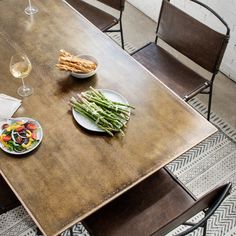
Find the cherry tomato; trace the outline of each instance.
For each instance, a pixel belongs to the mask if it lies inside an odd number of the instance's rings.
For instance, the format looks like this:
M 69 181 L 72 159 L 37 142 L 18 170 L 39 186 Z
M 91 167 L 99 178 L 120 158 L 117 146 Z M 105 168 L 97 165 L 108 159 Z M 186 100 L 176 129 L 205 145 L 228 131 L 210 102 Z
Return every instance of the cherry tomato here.
M 15 129 L 18 133 L 19 132 L 25 129 L 25 127 L 23 126 L 20 127 Z
M 30 130 L 34 130 L 37 129 L 36 125 L 31 123 L 28 123 L 26 127 L 26 128 Z
M 5 128 L 9 127 L 9 124 L 3 124 L 2 127 L 2 129 L 7 129 Z
M 3 136 L 2 139 L 4 142 L 7 142 L 11 140 L 11 136 Z
M 32 132 L 32 137 L 31 135 L 32 139 L 37 140 L 37 134 L 34 132 Z

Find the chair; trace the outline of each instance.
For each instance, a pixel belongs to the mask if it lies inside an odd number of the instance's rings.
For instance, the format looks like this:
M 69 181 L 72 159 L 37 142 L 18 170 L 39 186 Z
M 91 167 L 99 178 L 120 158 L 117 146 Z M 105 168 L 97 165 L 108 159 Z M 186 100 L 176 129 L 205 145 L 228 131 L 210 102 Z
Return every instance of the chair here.
M 123 36 L 122 19 L 122 14 L 124 9 L 125 1 L 126 0 L 97 0 L 100 2 L 114 9 L 119 11 L 119 16 L 118 18 L 106 12 L 99 9 L 84 1 L 80 0 L 66 0 L 69 5 L 70 5 L 84 16 L 97 27 L 103 32 L 120 32 L 121 38 L 122 47 L 124 50 L 124 40 Z M 112 27 L 116 25 L 119 24 L 119 29 L 109 29 Z
M 179 96 L 186 101 L 200 93 L 209 94 L 208 105 L 208 110 L 207 119 L 210 120 L 211 104 L 214 79 L 219 70 L 220 65 L 229 39 L 230 29 L 223 19 L 213 10 L 203 3 L 196 0 L 188 0 L 196 4 L 197 4 L 207 11 L 211 12 L 226 30 L 226 34 L 219 33 L 189 15 L 173 5 L 170 1 L 163 0 L 158 21 L 155 42 L 152 42 L 139 49 L 132 54 L 133 57 L 142 64 L 160 80 Z M 163 41 L 168 45 L 176 50 L 203 68 L 211 74 L 211 78 L 207 79 L 182 63 L 167 50 L 160 46 L 159 39 Z
M 219 187 L 208 193 L 198 200 L 189 192 L 177 178 L 166 169 L 162 167 L 162 169 L 128 191 L 110 203 L 89 216 L 82 222 L 91 235 L 98 236 L 138 236 L 155 235 L 160 236 L 165 235 L 172 230 L 186 221 L 199 212 L 204 211 L 205 215 L 197 224 L 186 223 L 190 225 L 192 226 L 185 231 L 177 236 L 181 236 L 186 235 L 199 227 L 203 227 L 205 236 L 207 221 L 229 193 L 231 187 L 231 183 Z
M 0 214 L 2 214 L 20 205 L 20 203 L 16 196 L 14 194 L 11 190 L 8 185 L 5 181 L 1 175 L 0 176 Z

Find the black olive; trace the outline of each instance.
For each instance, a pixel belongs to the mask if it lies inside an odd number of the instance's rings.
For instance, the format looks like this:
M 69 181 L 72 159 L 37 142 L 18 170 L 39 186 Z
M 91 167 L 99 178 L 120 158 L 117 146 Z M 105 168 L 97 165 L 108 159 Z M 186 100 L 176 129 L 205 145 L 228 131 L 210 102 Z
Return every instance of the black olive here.
M 24 138 L 23 141 L 24 144 L 27 144 L 29 142 L 29 138 Z
M 27 136 L 26 135 L 26 131 L 23 131 L 19 133 L 19 135 L 26 138 Z

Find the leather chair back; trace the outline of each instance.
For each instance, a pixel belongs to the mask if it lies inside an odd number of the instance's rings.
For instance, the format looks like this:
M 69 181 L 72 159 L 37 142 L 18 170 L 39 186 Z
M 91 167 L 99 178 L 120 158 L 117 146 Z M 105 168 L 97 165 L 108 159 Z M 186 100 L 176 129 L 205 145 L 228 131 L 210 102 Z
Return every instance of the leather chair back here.
M 117 10 L 121 11 L 125 10 L 124 9 L 125 0 L 97 0 L 100 2 L 104 3 L 104 4 L 109 6 Z
M 181 53 L 189 58 L 207 70 L 213 73 L 217 71 L 222 59 L 228 40 L 228 35 L 223 34 L 215 31 L 209 27 L 195 19 L 166 0 L 163 1 L 160 13 L 158 26 L 157 31 L 157 36 Z
M 199 227 L 204 225 L 206 222 L 214 213 L 223 201 L 230 193 L 232 187 L 232 183 L 228 183 L 221 186 L 211 191 L 204 195 L 198 200 L 189 208 L 185 211 L 177 218 L 173 220 L 166 226 L 161 229 L 157 232 L 152 235 L 159 236 L 165 235 L 176 227 L 176 225 L 180 225 L 190 219 L 198 213 L 206 209 L 205 214 L 205 215 L 199 222 L 195 224 L 195 226 L 189 228 L 185 231 L 182 233 L 175 235 L 177 236 L 188 235 L 188 233 L 192 232 Z

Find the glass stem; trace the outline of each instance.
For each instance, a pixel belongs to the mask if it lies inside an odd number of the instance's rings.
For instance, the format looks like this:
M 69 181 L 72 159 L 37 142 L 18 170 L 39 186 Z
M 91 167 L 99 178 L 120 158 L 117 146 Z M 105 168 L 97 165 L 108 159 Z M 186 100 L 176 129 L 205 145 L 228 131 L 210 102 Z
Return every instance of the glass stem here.
M 32 9 L 31 0 L 29 0 L 29 9 Z
M 22 79 L 23 89 L 24 91 L 26 89 L 25 82 L 24 84 L 24 80 L 25 79 L 21 78 Z

